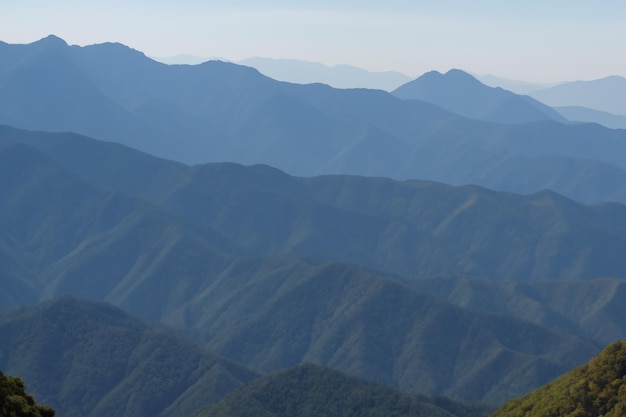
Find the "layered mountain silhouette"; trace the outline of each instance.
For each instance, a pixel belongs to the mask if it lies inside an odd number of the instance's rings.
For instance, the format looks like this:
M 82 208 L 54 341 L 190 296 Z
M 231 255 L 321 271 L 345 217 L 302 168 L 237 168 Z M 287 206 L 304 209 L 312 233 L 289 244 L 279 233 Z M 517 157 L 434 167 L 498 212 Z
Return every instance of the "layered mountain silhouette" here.
M 626 78 L 619 76 L 611 76 L 600 79 L 587 81 L 579 81 L 567 82 L 559 85 L 533 92 L 529 95 L 551 106 L 579 106 L 588 108 L 621 116 L 626 116 L 626 105 L 622 99 L 626 91 Z
M 444 74 L 434 71 L 429 72 L 416 79 L 401 86 L 392 92 L 394 96 L 404 99 L 422 100 L 434 104 L 454 113 L 470 118 L 499 123 L 524 123 L 551 120 L 564 122 L 568 121 L 553 109 L 530 97 L 518 95 L 504 89 L 486 86 L 471 75 L 461 70 L 453 69 Z
M 255 373 L 197 347 L 165 330 L 146 324 L 107 304 L 80 301 L 73 298 L 66 297 L 35 306 L 0 313 L 0 340 L 2 344 L 0 367 L 8 372 L 22 375 L 29 383 L 29 388 L 39 400 L 52 406 L 59 416 L 190 416 L 214 402 L 245 382 L 257 377 Z
M 585 206 L 548 191 L 525 197 L 506 193 L 498 193 L 472 186 L 458 187 L 423 181 L 400 182 L 387 179 L 348 176 L 294 177 L 267 166 L 246 167 L 234 164 L 210 164 L 191 167 L 155 158 L 118 145 L 99 142 L 73 135 L 40 134 L 11 130 L 15 142 L 36 147 L 57 164 L 93 186 L 119 190 L 155 205 L 192 227 L 222 251 L 253 256 L 291 255 L 317 262 L 346 261 L 381 270 L 414 277 L 448 274 L 458 274 L 519 281 L 565 279 L 585 279 L 602 276 L 624 277 L 625 262 L 620 254 L 626 244 L 624 226 L 626 213 L 622 205 Z
M 572 121 L 587 123 L 597 123 L 610 128 L 621 129 L 626 129 L 626 115 L 617 115 L 580 106 L 561 106 L 554 108 L 563 116 Z
M 450 273 L 478 273 L 505 280 L 569 279 L 621 274 L 625 208 L 617 204 L 588 207 L 548 192 L 528 197 L 490 191 L 477 187 L 455 187 L 420 181 L 399 182 L 386 179 L 342 176 L 299 178 L 266 166 L 247 167 L 234 164 L 210 164 L 191 167 L 175 162 L 161 160 L 117 144 L 100 142 L 73 134 L 47 134 L 6 129 L 13 139 L 0 141 L 2 212 L 2 255 L 16 266 L 3 272 L 5 308 L 65 294 L 110 302 L 136 315 L 176 327 L 207 348 L 257 370 L 270 371 L 311 361 L 412 392 L 435 393 L 498 403 L 536 387 L 596 354 L 598 346 L 573 332 L 569 335 L 517 319 L 462 309 L 427 295 L 410 284 L 417 278 Z
M 550 120 L 516 125 L 493 124 L 464 118 L 422 101 L 402 100 L 382 91 L 360 89 L 337 90 L 321 84 L 299 85 L 275 81 L 250 68 L 222 62 L 208 62 L 200 65 L 168 66 L 149 59 L 139 52 L 119 44 L 104 44 L 85 47 L 68 46 L 64 41 L 52 36 L 29 45 L 0 45 L 2 72 L 0 78 L 0 122 L 24 128 L 60 131 L 74 131 L 100 139 L 119 142 L 156 155 L 191 163 L 230 161 L 248 164 L 265 163 L 296 175 L 349 174 L 384 176 L 398 179 L 419 178 L 458 184 L 474 183 L 501 190 L 530 193 L 549 188 L 581 201 L 592 202 L 623 199 L 619 186 L 625 167 L 626 133 L 591 125 L 565 125 Z M 580 183 L 576 177 L 582 171 L 586 180 Z
M 534 391 L 523 398 L 511 401 L 491 415 L 495 417 L 504 416 L 528 416 L 532 417 L 555 416 L 622 416 L 626 411 L 626 397 L 624 393 L 626 382 L 626 342 L 620 341 L 608 346 L 597 356 L 584 365 L 566 374 L 547 385 Z
M 448 271 L 451 266 L 468 272 L 477 267 L 492 270 L 496 279 L 527 280 L 524 252 L 547 255 L 534 268 L 532 279 L 567 278 L 577 273 L 587 277 L 622 271 L 620 230 L 622 205 L 586 207 L 550 193 L 523 197 L 471 187 L 453 187 L 433 183 L 330 176 L 308 179 L 293 177 L 266 166 L 245 167 L 233 164 L 214 164 L 192 167 L 158 159 L 117 144 L 99 142 L 72 134 L 44 134 L 11 130 L 22 142 L 4 140 L 0 149 L 2 173 L 2 254 L 20 267 L 7 271 L 5 282 L 24 285 L 4 287 L 6 306 L 23 305 L 19 293 L 25 284 L 31 291 L 31 302 L 64 294 L 110 302 L 138 316 L 174 326 L 207 348 L 256 370 L 269 371 L 311 361 L 412 392 L 427 392 L 498 403 L 537 387 L 597 353 L 596 343 L 516 319 L 461 309 L 401 283 L 402 277 L 389 275 L 399 263 L 411 279 Z M 525 231 L 526 240 L 504 247 L 510 235 Z M 501 210 L 507 214 L 489 229 Z M 501 241 L 485 238 L 501 232 Z M 377 272 L 345 261 L 377 268 Z
M 384 72 L 373 72 L 348 65 L 329 66 L 319 63 L 307 61 L 288 59 L 277 59 L 257 57 L 241 60 L 236 63 L 255 68 L 264 74 L 276 80 L 302 84 L 317 83 L 323 83 L 336 88 L 367 88 L 391 91 L 411 80 L 410 76 L 397 72 L 390 71 Z

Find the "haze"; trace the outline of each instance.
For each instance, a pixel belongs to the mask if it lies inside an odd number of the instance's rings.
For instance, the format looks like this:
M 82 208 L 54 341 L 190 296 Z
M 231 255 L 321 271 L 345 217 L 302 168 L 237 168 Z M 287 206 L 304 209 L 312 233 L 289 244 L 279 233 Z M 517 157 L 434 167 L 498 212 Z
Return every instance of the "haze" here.
M 616 0 L 599 2 L 582 1 L 520 2 L 483 1 L 468 2 L 457 0 L 437 2 L 394 1 L 385 3 L 372 1 L 314 2 L 262 1 L 136 1 L 132 2 L 108 1 L 79 2 L 74 0 L 51 2 L 38 0 L 29 2 L 3 1 L 0 17 L 0 40 L 10 43 L 30 43 L 49 34 L 60 36 L 71 44 L 83 45 L 111 41 L 120 42 L 153 56 L 163 57 L 186 53 L 203 57 L 219 57 L 236 60 L 257 56 L 302 59 L 331 65 L 349 64 L 374 71 L 395 70 L 414 76 L 432 70 L 446 71 L 451 68 L 460 68 L 478 74 L 496 74 L 503 77 L 543 83 L 581 79 L 593 79 L 613 75 L 626 75 L 626 56 L 621 52 L 626 34 L 623 18 L 626 14 L 626 2 Z

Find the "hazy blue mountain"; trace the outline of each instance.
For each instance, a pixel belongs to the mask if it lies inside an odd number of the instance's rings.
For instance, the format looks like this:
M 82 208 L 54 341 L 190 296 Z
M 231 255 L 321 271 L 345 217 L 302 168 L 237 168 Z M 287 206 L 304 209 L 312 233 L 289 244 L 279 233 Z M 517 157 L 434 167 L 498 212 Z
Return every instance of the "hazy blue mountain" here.
M 555 84 L 540 84 L 517 80 L 514 80 L 497 76 L 492 74 L 471 74 L 477 79 L 484 84 L 493 87 L 499 87 L 517 94 L 527 95 L 533 92 L 553 86 Z
M 237 61 L 238 64 L 254 67 L 262 73 L 274 79 L 298 84 L 323 83 L 336 88 L 365 88 L 391 91 L 411 80 L 410 76 L 397 72 L 390 71 L 384 72 L 373 72 L 347 65 L 328 66 L 320 63 L 291 59 L 278 59 L 257 57 Z
M 240 417 L 253 415 L 260 416 L 274 416 L 315 417 L 323 415 L 329 417 L 364 416 L 384 416 L 483 417 L 488 414 L 488 407 L 471 406 L 452 402 L 444 403 L 425 397 L 400 393 L 382 385 L 369 383 L 328 368 L 307 364 L 267 375 L 240 388 L 221 401 L 199 415 L 203 416 Z
M 569 126 L 550 121 L 507 126 L 466 119 L 426 102 L 398 99 L 382 91 L 360 89 L 338 90 L 321 84 L 299 85 L 275 81 L 250 68 L 223 62 L 169 66 L 149 59 L 139 52 L 118 44 L 105 44 L 71 48 L 58 38 L 51 37 L 29 45 L 4 45 L 0 50 L 1 61 L 12 63 L 0 77 L 0 121 L 22 127 L 84 133 L 99 139 L 120 142 L 153 154 L 192 163 L 226 161 L 248 164 L 265 163 L 296 175 L 347 174 L 383 176 L 401 179 L 420 178 L 459 184 L 476 183 L 511 191 L 527 192 L 530 187 L 522 179 L 535 171 L 532 192 L 568 181 L 571 172 L 588 171 L 597 178 L 592 164 L 610 164 L 622 169 L 626 167 L 626 133 L 595 126 Z M 576 188 L 576 180 L 560 191 L 571 197 L 585 201 L 598 201 L 593 187 Z M 567 172 L 554 167 L 552 158 L 566 158 Z M 600 195 L 600 201 L 613 198 L 614 191 Z
M 568 82 L 530 93 L 533 97 L 551 106 L 576 106 L 585 107 L 596 110 L 622 116 L 626 116 L 626 104 L 623 99 L 626 92 L 626 78 L 619 76 L 610 76 L 602 79 L 587 81 L 578 81 Z
M 610 128 L 619 129 L 626 129 L 626 116 L 622 116 L 579 106 L 562 106 L 560 107 L 555 107 L 555 110 L 568 119 L 572 121 L 591 123 L 597 123 Z
M 259 370 L 272 370 L 309 360 L 415 392 L 429 392 L 499 402 L 528 391 L 596 353 L 596 345 L 586 339 L 565 335 L 520 320 L 463 310 L 397 283 L 399 278 L 343 263 L 325 262 L 347 260 L 390 270 L 396 262 L 415 277 L 446 271 L 452 266 L 475 271 L 478 267 L 500 279 L 561 279 L 578 274 L 589 277 L 623 271 L 624 207 L 617 204 L 587 207 L 547 192 L 529 197 L 498 193 L 475 187 L 454 187 L 418 181 L 401 183 L 381 178 L 345 177 L 296 178 L 266 166 L 245 167 L 233 164 L 214 164 L 191 167 L 165 161 L 113 144 L 97 142 L 71 134 L 45 134 L 45 148 L 56 156 L 5 139 L 0 149 L 0 197 L 5 203 L 0 212 L 3 247 L 29 274 L 11 273 L 33 287 L 38 298 L 67 294 L 113 303 L 136 315 L 172 325 L 221 354 Z M 154 183 L 145 185 L 152 202 L 129 197 L 137 182 L 130 180 L 128 190 L 102 189 L 108 175 L 104 165 L 145 178 L 155 171 Z M 82 157 L 94 143 L 102 159 Z M 19 288 L 2 288 L 16 302 Z M 79 174 L 88 164 L 94 169 L 90 175 Z M 32 143 L 40 134 L 26 132 Z M 119 175 L 111 175 L 112 182 L 121 182 Z M 257 255 L 245 260 L 240 253 Z M 429 269 L 415 260 L 427 260 Z M 99 187 L 90 182 L 99 177 Z
M 2 348 L 0 367 L 10 373 L 20 374 L 29 381 L 29 388 L 39 400 L 52 406 L 59 416 L 75 417 L 100 416 L 189 416 L 206 407 L 242 384 L 256 377 L 255 373 L 201 349 L 167 331 L 146 324 L 107 304 L 81 301 L 66 297 L 45 304 L 0 313 L 0 340 Z
M 498 282 L 487 280 L 447 277 L 439 277 L 431 279 L 404 281 L 415 288 L 464 308 L 488 313 L 509 315 L 554 330 L 591 338 L 603 344 L 626 338 L 626 324 L 622 318 L 626 315 L 626 283 L 623 279 L 601 278 L 586 280 L 538 282 L 526 283 Z
M 0 147 L 0 173 L 3 179 L 0 188 L 0 197 L 4 203 L 0 208 L 1 241 L 0 248 L 3 258 L 9 258 L 14 266 L 0 271 L 3 281 L 18 283 L 4 288 L 2 301 L 7 303 L 4 308 L 50 296 L 68 293 L 89 299 L 134 302 L 144 317 L 160 318 L 162 306 L 146 301 L 155 296 L 156 282 L 160 282 L 162 294 L 172 302 L 185 298 L 204 277 L 222 269 L 230 262 L 224 252 L 226 239 L 215 233 L 213 239 L 206 229 L 202 237 L 189 229 L 183 223 L 154 206 L 117 191 L 105 191 L 89 186 L 45 155 L 23 145 L 10 144 Z M 172 276 L 190 278 L 174 293 L 167 286 L 177 285 L 171 280 Z M 176 262 L 182 254 L 187 254 L 188 262 Z
M 519 280 L 586 279 L 602 276 L 626 277 L 626 262 L 620 254 L 626 248 L 625 207 L 617 204 L 585 206 L 549 192 L 542 192 L 527 197 L 506 193 L 497 193 L 477 187 L 452 187 L 437 183 L 418 181 L 399 182 L 387 179 L 346 176 L 299 178 L 266 166 L 246 167 L 234 164 L 210 164 L 191 167 L 158 159 L 118 145 L 99 142 L 71 135 L 20 134 L 20 131 L 8 130 L 16 135 L 15 139 L 38 147 L 79 177 L 95 186 L 118 189 L 157 205 L 228 253 L 256 256 L 291 255 L 317 262 L 342 261 L 414 277 L 453 274 L 487 277 L 500 280 Z
M 150 57 L 159 62 L 169 65 L 197 65 L 214 59 L 203 57 L 198 56 L 190 54 L 178 54 L 174 56 L 164 57 Z
M 500 88 L 488 87 L 466 72 L 457 69 L 453 69 L 444 74 L 434 71 L 429 72 L 416 79 L 401 86 L 391 93 L 397 97 L 404 99 L 421 100 L 435 104 L 451 112 L 470 118 L 500 123 L 524 123 L 545 120 L 555 120 L 561 122 L 567 121 L 551 108 L 527 96 L 521 96 Z

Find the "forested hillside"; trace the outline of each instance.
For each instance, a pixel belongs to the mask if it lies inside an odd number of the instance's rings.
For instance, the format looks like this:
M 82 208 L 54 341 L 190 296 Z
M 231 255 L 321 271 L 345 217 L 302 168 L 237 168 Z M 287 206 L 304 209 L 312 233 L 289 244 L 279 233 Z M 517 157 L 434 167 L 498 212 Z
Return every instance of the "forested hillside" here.
M 584 365 L 566 374 L 547 385 L 536 390 L 521 399 L 512 400 L 503 407 L 495 412 L 491 417 L 617 417 L 626 415 L 626 341 L 619 341 L 608 346 L 597 356 Z

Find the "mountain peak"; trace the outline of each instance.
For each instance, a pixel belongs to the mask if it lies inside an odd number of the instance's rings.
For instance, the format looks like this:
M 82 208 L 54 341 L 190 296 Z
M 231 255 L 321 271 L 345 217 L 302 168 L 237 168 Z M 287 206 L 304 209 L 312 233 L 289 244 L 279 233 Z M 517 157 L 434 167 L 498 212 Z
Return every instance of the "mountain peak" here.
M 50 35 L 35 42 L 32 44 L 36 44 L 49 47 L 65 47 L 69 45 L 61 38 L 55 35 L 51 34 Z

